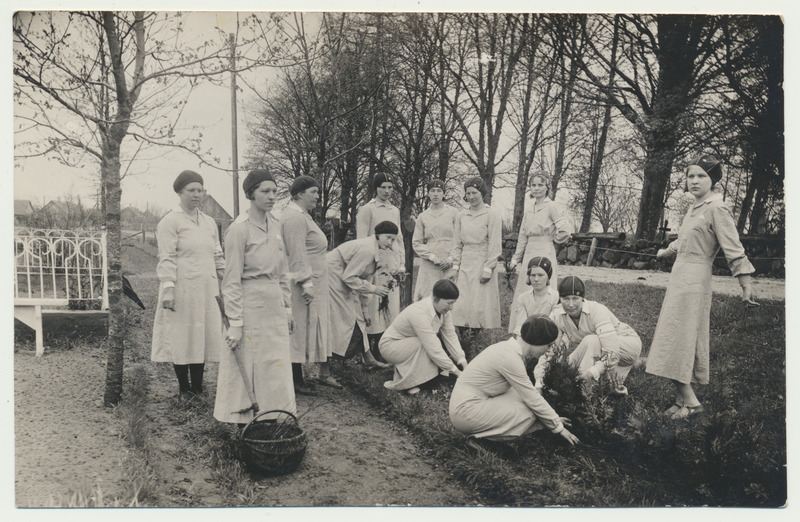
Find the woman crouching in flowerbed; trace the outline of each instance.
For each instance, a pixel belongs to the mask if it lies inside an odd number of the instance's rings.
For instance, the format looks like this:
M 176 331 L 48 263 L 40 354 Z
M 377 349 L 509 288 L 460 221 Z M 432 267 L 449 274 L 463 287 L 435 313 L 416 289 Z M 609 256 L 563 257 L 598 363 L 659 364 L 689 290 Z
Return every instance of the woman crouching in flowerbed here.
M 546 428 L 562 437 L 573 446 L 580 440 L 566 428 L 572 425 L 569 419 L 559 416 L 534 386 L 526 371 L 525 360 L 532 357 L 539 358 L 547 352 L 550 346 L 559 336 L 559 329 L 551 319 L 543 315 L 528 317 L 521 326 L 519 338 L 511 338 L 487 347 L 471 361 L 456 382 L 450 399 L 449 410 L 450 420 L 457 431 L 469 436 L 468 446 L 491 449 L 492 443 L 486 444 L 484 440 L 505 442 L 512 441 L 529 433 Z

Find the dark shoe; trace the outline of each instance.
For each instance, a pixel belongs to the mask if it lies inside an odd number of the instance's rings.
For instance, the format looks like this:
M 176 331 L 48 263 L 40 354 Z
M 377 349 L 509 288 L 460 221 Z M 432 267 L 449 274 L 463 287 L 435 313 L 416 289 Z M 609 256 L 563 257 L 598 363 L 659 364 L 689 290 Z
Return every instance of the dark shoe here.
M 328 375 L 329 376 L 321 376 L 317 379 L 317 383 L 321 385 L 330 387 L 336 389 L 343 389 L 342 385 L 335 380 L 332 376 Z
M 298 394 L 310 396 L 317 396 L 318 394 L 317 390 L 314 387 L 307 383 L 303 382 L 304 383 L 296 383 L 294 386 L 295 393 Z

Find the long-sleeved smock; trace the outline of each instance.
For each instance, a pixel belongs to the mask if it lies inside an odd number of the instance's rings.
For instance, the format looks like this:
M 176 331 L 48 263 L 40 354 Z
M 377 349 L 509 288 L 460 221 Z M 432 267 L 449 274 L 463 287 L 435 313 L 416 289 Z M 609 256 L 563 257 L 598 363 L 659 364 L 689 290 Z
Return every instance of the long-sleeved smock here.
M 376 269 L 379 250 L 375 236 L 345 242 L 327 254 L 329 285 L 329 318 L 328 341 L 334 354 L 344 356 L 357 321 L 362 329 L 366 328 L 363 324 L 366 307 L 365 294 L 373 293 L 376 287 L 371 281 Z
M 458 211 L 452 207 L 445 205 L 439 209 L 430 208 L 419 215 L 416 221 L 412 242 L 413 249 L 420 259 L 413 296 L 414 301 L 418 301 L 430 295 L 435 282 L 445 277 L 446 271 L 439 268 L 438 263 L 447 260 L 453 247 L 453 239 Z
M 556 324 L 569 340 L 570 351 L 575 349 L 587 335 L 598 335 L 603 362 L 606 369 L 611 369 L 620 362 L 620 350 L 619 337 L 634 337 L 638 338 L 638 334 L 628 325 L 622 322 L 604 305 L 595 301 L 585 300 L 577 325 L 560 304 L 551 312 L 551 317 Z
M 292 302 L 295 324 L 295 331 L 291 334 L 292 346 L 292 363 L 326 362 L 331 353 L 327 339 L 329 315 L 328 288 L 327 238 L 304 208 L 291 201 L 281 215 L 281 230 L 286 252 L 291 282 Z M 305 289 L 313 292 L 313 300 L 307 305 L 302 295 Z
M 546 428 L 555 433 L 561 432 L 564 428 L 559 416 L 534 386 L 526 372 L 522 347 L 516 339 L 511 338 L 486 348 L 472 360 L 456 382 L 449 402 L 449 415 L 454 427 L 461 433 L 499 440 L 507 440 L 515 438 L 537 429 Z
M 456 221 L 453 248 L 450 255 L 454 270 L 458 273 L 456 283 L 459 289 L 460 296 L 452 310 L 454 325 L 475 328 L 497 328 L 501 327 L 499 292 L 496 267 L 502 252 L 502 222 L 499 212 L 486 205 L 474 211 L 469 208 L 460 211 Z M 483 275 L 491 277 L 488 282 L 481 284 L 480 280 Z
M 512 306 L 510 313 L 511 317 L 509 327 L 509 332 L 516 336 L 520 336 L 521 327 L 525 320 L 529 317 L 536 314 L 543 314 L 549 316 L 559 302 L 559 294 L 549 286 L 545 288 L 545 295 L 541 297 L 537 298 L 532 289 L 522 293 L 517 301 L 516 306 Z M 515 328 L 512 329 L 512 323 Z
M 516 250 L 511 259 L 518 265 L 517 271 L 518 275 L 511 308 L 516 309 L 519 296 L 527 290 L 526 275 L 528 263 L 533 257 L 546 257 L 551 261 L 552 269 L 549 286 L 557 292 L 558 266 L 555 249 L 555 244 L 563 244 L 570 239 L 573 228 L 570 220 L 563 206 L 553 201 L 549 198 L 545 198 L 539 205 L 533 199 L 531 208 L 524 213 L 518 236 Z M 516 325 L 516 317 L 512 314 L 509 321 L 509 332 L 514 332 L 520 325 Z
M 732 214 L 719 193 L 711 193 L 705 200 L 692 206 L 687 213 L 680 227 L 677 240 L 671 243 L 668 249 L 677 255 L 672 271 L 647 360 L 646 372 L 685 383 L 694 382 L 704 384 L 709 383 L 709 349 L 712 263 L 718 251 L 722 248 L 733 276 L 750 274 L 754 272 L 754 268 L 747 258 L 738 236 Z
M 433 379 L 441 371 L 449 372 L 457 369 L 456 364 L 466 364 L 466 357 L 458 339 L 449 312 L 442 315 L 437 314 L 434 308 L 432 295 L 406 307 L 395 319 L 382 336 L 379 345 L 380 352 L 387 361 L 395 365 L 394 380 L 384 384 L 388 389 L 408 389 Z
M 375 235 L 374 229 L 376 225 L 384 221 L 390 221 L 398 226 L 398 234 L 391 249 L 380 250 L 377 261 L 377 272 L 384 274 L 377 276 L 387 280 L 388 275 L 397 272 L 405 272 L 405 250 L 399 209 L 390 203 L 385 203 L 375 198 L 359 208 L 356 218 L 356 234 L 359 239 Z M 367 300 L 367 316 L 369 320 L 369 326 L 364 327 L 364 332 L 368 334 L 378 334 L 384 332 L 385 330 L 400 311 L 400 289 L 396 286 L 389 291 L 386 310 L 380 310 L 381 297 L 377 296 L 370 296 Z
M 223 279 L 222 288 L 226 314 L 232 326 L 242 326 L 243 307 L 243 283 L 248 280 L 261 279 L 274 282 L 279 285 L 282 297 L 282 303 L 286 313 L 292 314 L 290 280 L 284 245 L 280 232 L 280 223 L 268 212 L 266 224 L 257 223 L 252 212 L 248 211 L 232 223 L 225 234 L 227 268 Z
M 224 274 L 225 265 L 215 220 L 198 210 L 189 215 L 179 207 L 164 216 L 157 226 L 156 234 L 158 245 L 159 259 L 156 269 L 160 284 L 153 330 L 151 360 L 158 362 L 171 362 L 175 364 L 192 364 L 218 360 L 218 355 L 223 343 L 222 324 L 216 298 L 219 294 L 219 279 Z M 174 311 L 164 309 L 161 305 L 164 289 L 175 287 Z
M 279 409 L 294 413 L 296 409 L 290 357 L 291 345 L 288 322 L 291 311 L 291 292 L 289 287 L 288 268 L 279 222 L 269 214 L 261 221 L 253 207 L 238 217 L 228 228 L 225 238 L 225 248 L 227 265 L 222 287 L 222 292 L 231 327 L 241 326 L 242 330 L 241 340 L 235 350 L 225 349 L 221 353 L 214 413 L 214 417 L 219 421 L 233 423 L 245 423 L 253 418 L 255 412 L 233 413 L 251 406 L 247 385 L 253 386 L 251 390 L 262 411 Z M 247 375 L 247 383 L 243 377 L 243 373 Z

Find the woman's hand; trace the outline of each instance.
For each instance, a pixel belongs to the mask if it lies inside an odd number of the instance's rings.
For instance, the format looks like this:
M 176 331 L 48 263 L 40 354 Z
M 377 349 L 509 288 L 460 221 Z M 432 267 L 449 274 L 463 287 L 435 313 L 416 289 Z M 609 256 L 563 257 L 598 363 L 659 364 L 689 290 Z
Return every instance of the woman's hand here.
M 450 268 L 446 274 L 445 273 L 445 278 L 448 279 L 454 283 L 457 283 L 458 273 L 458 271 L 451 268 Z
M 163 308 L 173 311 L 175 310 L 174 306 L 175 302 L 175 287 L 168 287 L 163 290 L 162 295 L 162 299 L 161 304 Z
M 304 302 L 308 305 L 313 301 L 314 297 L 314 289 L 313 285 L 308 287 L 303 287 L 302 292 L 302 296 L 304 300 Z
M 571 445 L 573 446 L 580 443 L 580 440 L 565 427 L 559 434 L 561 436 Z
M 373 292 L 376 295 L 383 297 L 387 296 L 389 292 L 389 290 L 388 286 L 380 285 L 376 285 L 376 286 Z
M 512 260 L 508 265 L 508 273 L 512 273 L 516 271 L 516 268 L 518 264 L 517 262 Z
M 491 274 L 487 275 L 486 272 L 482 272 L 482 274 L 479 280 L 480 284 L 485 284 L 491 280 Z
M 742 286 L 742 291 L 741 299 L 746 305 L 753 307 L 757 307 L 761 305 L 752 299 L 752 289 L 750 285 Z
M 674 256 L 675 252 L 669 249 L 659 249 L 657 252 L 656 257 L 657 259 L 662 260 L 668 259 Z
M 231 350 L 235 350 L 238 346 L 242 337 L 242 326 L 232 326 L 228 328 L 226 335 L 226 342 L 228 346 Z
M 438 267 L 442 270 L 449 270 L 452 266 L 452 261 L 448 259 L 443 259 L 445 260 L 441 260 L 437 263 L 436 263 Z

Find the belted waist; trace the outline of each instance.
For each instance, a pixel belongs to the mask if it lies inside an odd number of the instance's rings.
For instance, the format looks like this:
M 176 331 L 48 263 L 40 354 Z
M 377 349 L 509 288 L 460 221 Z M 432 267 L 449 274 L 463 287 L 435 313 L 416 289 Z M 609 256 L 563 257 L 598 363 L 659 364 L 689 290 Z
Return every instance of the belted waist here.
M 681 262 L 697 264 L 711 265 L 714 261 L 714 257 L 708 257 L 704 255 L 699 254 L 683 253 L 678 253 L 676 258 L 676 262 Z

